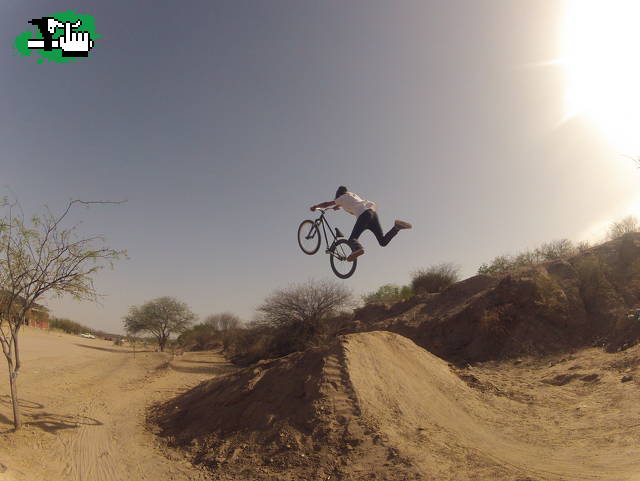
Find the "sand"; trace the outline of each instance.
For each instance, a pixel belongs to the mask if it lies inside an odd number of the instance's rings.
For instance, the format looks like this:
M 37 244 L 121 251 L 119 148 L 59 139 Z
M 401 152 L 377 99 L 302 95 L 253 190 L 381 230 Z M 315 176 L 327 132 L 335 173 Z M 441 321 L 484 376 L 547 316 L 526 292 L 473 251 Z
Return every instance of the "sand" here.
M 11 432 L 8 381 L 0 388 L 0 481 L 230 480 L 245 481 L 350 480 L 631 481 L 640 480 L 640 345 L 613 354 L 593 347 L 558 356 L 491 361 L 462 368 L 448 363 L 398 334 L 378 331 L 345 335 L 330 347 L 313 349 L 239 370 L 230 366 L 217 352 L 187 353 L 172 360 L 170 353 L 138 352 L 135 359 L 130 349 L 104 341 L 28 329 L 24 333 L 24 371 L 19 380 L 25 427 L 18 433 Z
M 194 467 L 179 454 L 164 447 L 146 427 L 146 408 L 150 403 L 169 398 L 229 368 L 228 364 L 218 355 L 211 353 L 188 353 L 172 361 L 169 354 L 154 352 L 137 352 L 135 360 L 129 347 L 117 347 L 107 341 L 25 328 L 22 337 L 24 366 L 18 382 L 24 423 L 24 428 L 18 433 L 12 433 L 11 410 L 8 395 L 8 378 L 0 387 L 0 481 L 43 481 L 200 480 L 207 479 L 206 473 Z

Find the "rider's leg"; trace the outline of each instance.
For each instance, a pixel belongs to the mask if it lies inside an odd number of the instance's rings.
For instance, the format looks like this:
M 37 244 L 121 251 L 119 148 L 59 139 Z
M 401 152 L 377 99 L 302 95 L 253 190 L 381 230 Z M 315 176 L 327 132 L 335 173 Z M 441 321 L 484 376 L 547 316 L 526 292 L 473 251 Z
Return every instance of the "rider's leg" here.
M 364 253 L 364 249 L 358 240 L 359 237 L 364 230 L 368 228 L 368 226 L 371 221 L 373 212 L 371 210 L 367 210 L 358 217 L 355 225 L 349 238 L 349 244 L 352 250 L 351 254 L 347 257 L 347 261 L 351 262 L 356 258 Z
M 367 210 L 358 217 L 351 234 L 349 238 L 349 242 L 354 251 L 357 248 L 363 248 L 358 240 L 358 239 L 362 232 L 367 229 L 371 221 L 372 217 L 373 211 Z
M 384 246 L 388 245 L 392 238 L 396 236 L 400 229 L 395 225 L 384 235 L 376 212 L 373 212 L 372 218 L 367 227 L 375 236 L 379 242 L 380 246 Z

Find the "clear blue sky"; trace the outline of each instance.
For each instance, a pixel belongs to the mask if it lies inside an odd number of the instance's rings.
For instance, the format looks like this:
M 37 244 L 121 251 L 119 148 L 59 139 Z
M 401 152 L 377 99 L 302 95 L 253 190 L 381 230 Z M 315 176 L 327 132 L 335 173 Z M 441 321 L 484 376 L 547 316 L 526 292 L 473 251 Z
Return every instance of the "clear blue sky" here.
M 330 199 L 340 183 L 377 204 L 384 229 L 397 217 L 415 225 L 381 249 L 369 232 L 361 238 L 367 250 L 354 277 L 344 282 L 359 295 L 386 283 L 407 283 L 413 270 L 446 260 L 460 264 L 466 277 L 491 258 L 564 236 L 576 240 L 592 235 L 597 226 L 628 213 L 636 201 L 637 170 L 620 156 L 588 121 L 578 116 L 563 122 L 564 75 L 560 65 L 544 63 L 557 57 L 563 2 L 369 0 L 58 2 L 58 1 L 2 2 L 0 12 L 3 52 L 0 58 L 1 185 L 16 193 L 28 213 L 46 204 L 58 209 L 70 198 L 128 200 L 125 205 L 99 207 L 83 214 L 83 232 L 105 234 L 111 247 L 127 249 L 131 258 L 98 275 L 95 286 L 106 295 L 100 306 L 65 299 L 48 302 L 55 314 L 115 332 L 129 306 L 166 294 L 185 300 L 199 316 L 228 309 L 249 320 L 258 304 L 274 289 L 310 279 L 332 278 L 327 256 L 302 254 L 296 244 L 296 229 L 312 204 Z M 90 59 L 70 64 L 37 64 L 33 59 L 13 55 L 13 38 L 30 27 L 28 19 L 70 9 L 93 15 L 101 38 Z M 347 233 L 355 219 L 342 211 L 331 217 Z

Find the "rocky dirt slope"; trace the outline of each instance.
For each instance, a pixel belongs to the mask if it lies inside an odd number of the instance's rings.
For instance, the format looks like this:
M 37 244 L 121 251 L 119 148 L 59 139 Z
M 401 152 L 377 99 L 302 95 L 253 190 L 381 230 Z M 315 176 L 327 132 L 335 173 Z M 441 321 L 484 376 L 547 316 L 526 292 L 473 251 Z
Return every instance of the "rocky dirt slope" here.
M 484 360 L 508 358 L 528 354 L 545 354 L 594 345 L 603 345 L 609 350 L 618 350 L 636 343 L 640 337 L 640 322 L 626 318 L 629 309 L 640 304 L 640 233 L 631 233 L 622 238 L 595 247 L 570 259 L 551 262 L 535 267 L 522 269 L 500 278 L 478 275 L 452 285 L 442 293 L 416 297 L 393 305 L 369 305 L 357 311 L 350 331 L 387 330 L 402 334 L 438 356 L 457 363 L 471 363 Z

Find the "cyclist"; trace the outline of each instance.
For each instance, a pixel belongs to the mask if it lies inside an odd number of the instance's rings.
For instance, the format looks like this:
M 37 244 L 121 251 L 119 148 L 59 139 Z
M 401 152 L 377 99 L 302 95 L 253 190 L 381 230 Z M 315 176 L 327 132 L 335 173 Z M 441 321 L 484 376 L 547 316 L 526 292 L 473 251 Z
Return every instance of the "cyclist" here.
M 357 194 L 348 191 L 345 186 L 340 186 L 337 190 L 333 201 L 324 202 L 311 207 L 310 210 L 313 211 L 318 208 L 327 208 L 331 207 L 335 210 L 342 208 L 349 213 L 357 217 L 353 230 L 349 238 L 349 244 L 352 248 L 352 252 L 346 260 L 350 262 L 364 253 L 364 249 L 358 240 L 363 231 L 369 229 L 376 237 L 380 245 L 385 247 L 400 230 L 413 228 L 411 224 L 400 220 L 396 220 L 393 227 L 384 235 L 376 211 L 377 207 L 374 202 L 362 199 Z

